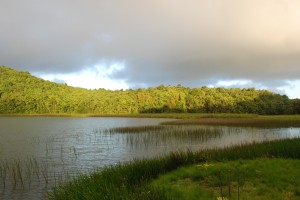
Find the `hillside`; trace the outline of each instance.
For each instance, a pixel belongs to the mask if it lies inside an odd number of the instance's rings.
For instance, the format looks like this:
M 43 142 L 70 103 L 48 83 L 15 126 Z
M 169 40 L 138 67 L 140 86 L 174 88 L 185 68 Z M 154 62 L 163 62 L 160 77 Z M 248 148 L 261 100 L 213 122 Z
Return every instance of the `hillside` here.
M 30 73 L 18 71 L 4 66 L 0 66 L 0 114 L 22 113 L 26 114 L 69 113 L 109 114 L 130 113 L 186 112 L 215 113 L 246 113 L 269 114 L 300 114 L 300 102 L 298 99 L 294 100 L 290 100 L 287 96 L 276 94 L 266 90 L 245 89 L 233 88 L 229 89 L 221 88 L 209 88 L 205 87 L 199 88 L 187 88 L 180 86 L 161 86 L 153 88 L 144 89 L 111 91 L 103 89 L 93 90 L 71 87 L 64 84 L 59 84 L 43 80 L 33 76 Z

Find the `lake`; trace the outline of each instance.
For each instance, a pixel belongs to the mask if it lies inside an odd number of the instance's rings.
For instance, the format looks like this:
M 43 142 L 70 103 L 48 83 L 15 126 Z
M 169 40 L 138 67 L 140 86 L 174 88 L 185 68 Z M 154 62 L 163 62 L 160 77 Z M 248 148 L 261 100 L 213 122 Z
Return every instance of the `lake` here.
M 81 173 L 87 173 L 93 170 L 121 162 L 129 161 L 135 158 L 147 158 L 162 155 L 172 151 L 183 150 L 197 150 L 211 148 L 218 148 L 257 141 L 261 141 L 296 137 L 300 137 L 300 128 L 263 128 L 241 127 L 215 126 L 165 126 L 161 129 L 135 133 L 131 132 L 121 133 L 111 128 L 133 126 L 153 126 L 172 119 L 144 118 L 79 118 L 57 117 L 0 117 L 0 199 L 43 199 L 55 185 L 73 178 Z

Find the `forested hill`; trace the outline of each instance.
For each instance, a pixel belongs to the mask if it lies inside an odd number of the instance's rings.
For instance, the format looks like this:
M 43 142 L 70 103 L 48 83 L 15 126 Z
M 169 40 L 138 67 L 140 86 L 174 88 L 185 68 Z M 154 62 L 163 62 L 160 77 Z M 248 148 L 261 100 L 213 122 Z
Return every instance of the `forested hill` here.
M 93 90 L 71 87 L 64 84 L 59 84 L 37 78 L 31 75 L 27 72 L 22 72 L 6 67 L 0 66 L 0 114 L 21 113 L 27 114 L 44 113 L 76 113 L 103 114 L 136 113 L 183 112 L 222 113 L 246 113 L 269 114 L 293 114 L 300 113 L 300 103 L 298 99 L 290 100 L 287 96 L 276 94 L 265 90 L 245 89 L 231 88 L 233 89 L 217 88 L 209 88 L 205 87 L 199 88 L 187 88 L 180 86 L 161 86 L 153 88 L 130 90 L 122 90 L 114 91 L 102 89 Z

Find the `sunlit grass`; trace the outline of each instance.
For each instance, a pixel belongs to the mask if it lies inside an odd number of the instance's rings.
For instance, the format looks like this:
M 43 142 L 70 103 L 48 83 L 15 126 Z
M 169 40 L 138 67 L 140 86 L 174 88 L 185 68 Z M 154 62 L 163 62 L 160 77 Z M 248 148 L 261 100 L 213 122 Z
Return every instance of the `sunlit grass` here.
M 199 165 L 195 165 L 187 167 L 183 167 L 165 175 L 152 182 L 152 186 L 164 191 L 167 197 L 171 199 L 185 199 L 189 200 L 196 199 L 223 199 L 252 199 L 300 199 L 300 167 L 300 160 L 296 159 L 279 159 L 261 158 L 263 159 L 249 160 L 241 160 L 225 162 L 217 162 L 205 163 L 206 167 Z
M 265 127 L 269 127 L 267 128 L 276 127 L 300 127 L 300 115 L 282 115 L 274 116 L 276 115 L 270 116 L 248 115 L 243 115 L 239 116 L 231 115 L 228 116 L 224 115 L 217 115 L 215 116 L 204 116 L 197 118 L 191 118 L 187 119 L 183 118 L 178 120 L 165 122 L 161 123 L 163 125 L 219 125 L 234 126 L 238 126 Z
M 184 119 L 209 118 L 237 118 L 235 119 L 242 118 L 271 118 L 292 119 L 300 119 L 300 115 L 269 115 L 247 114 L 243 114 L 237 113 L 239 114 L 229 113 L 146 113 L 124 114 L 91 114 L 87 113 L 83 114 L 73 113 L 60 113 L 52 114 L 46 113 L 44 114 L 0 114 L 0 118 L 2 116 L 24 116 L 28 117 L 33 116 L 41 116 L 68 117 L 127 117 L 148 118 L 163 118 Z
M 205 163 L 220 162 L 245 159 L 246 160 L 260 158 L 285 158 L 300 159 L 300 153 L 299 149 L 300 143 L 300 139 L 288 139 L 286 140 L 269 142 L 265 142 L 260 144 L 253 144 L 237 146 L 220 150 L 210 150 L 195 152 L 188 151 L 186 152 L 175 152 L 163 157 L 143 160 L 137 160 L 127 163 L 119 164 L 115 166 L 108 167 L 103 170 L 79 177 L 73 181 L 60 185 L 60 187 L 56 187 L 49 197 L 51 199 L 168 199 L 168 194 L 166 190 L 149 185 L 149 182 L 162 175 L 184 166 Z M 214 194 L 212 192 L 208 197 Z M 198 190 L 201 194 L 201 189 Z
M 179 119 L 175 121 L 168 121 L 161 124 L 176 125 L 189 125 L 193 124 L 220 125 L 227 125 L 250 126 L 287 127 L 300 127 L 300 115 L 269 115 L 247 114 L 218 113 L 146 113 L 124 114 L 83 114 L 69 113 L 67 114 L 64 113 L 60 114 L 0 114 L 0 117 L 18 117 L 22 116 L 31 117 L 69 117 L 121 117 L 144 118 L 158 118 Z

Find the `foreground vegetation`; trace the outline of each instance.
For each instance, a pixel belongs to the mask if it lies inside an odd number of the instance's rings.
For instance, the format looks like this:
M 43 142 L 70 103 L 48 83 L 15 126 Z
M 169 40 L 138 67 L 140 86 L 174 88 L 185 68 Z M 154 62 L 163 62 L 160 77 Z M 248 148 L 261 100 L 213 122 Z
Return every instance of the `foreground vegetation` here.
M 164 191 L 166 197 L 170 199 L 184 199 L 188 200 L 209 199 L 247 199 L 252 200 L 257 199 L 261 200 L 278 199 L 294 199 L 292 200 L 300 199 L 300 167 L 300 159 L 280 159 L 260 158 L 255 160 L 243 160 L 219 162 L 210 162 L 186 167 L 182 167 L 159 178 L 151 183 L 152 186 Z
M 153 88 L 131 90 L 120 90 L 114 91 L 102 89 L 92 90 L 67 86 L 66 84 L 59 84 L 47 81 L 34 77 L 27 72 L 21 72 L 4 66 L 0 66 L 0 114 L 88 114 L 126 114 L 149 113 L 241 113 L 268 114 L 300 114 L 300 99 L 290 99 L 285 95 L 281 95 L 265 90 L 256 90 L 252 88 L 245 89 L 233 88 L 229 89 L 223 88 L 209 88 L 205 87 L 197 88 L 185 88 L 180 85 L 174 86 L 161 86 Z
M 220 150 L 210 150 L 195 152 L 175 152 L 163 157 L 156 158 L 145 160 L 138 160 L 109 167 L 101 171 L 96 171 L 88 175 L 84 175 L 80 176 L 71 182 L 63 184 L 55 189 L 49 196 L 50 199 L 167 199 L 172 198 L 166 188 L 158 187 L 152 181 L 162 175 L 184 166 L 195 165 L 203 165 L 213 163 L 225 162 L 225 164 L 220 163 L 220 168 L 225 167 L 229 161 L 249 162 L 245 160 L 279 158 L 286 159 L 300 159 L 300 138 L 296 139 L 289 139 L 278 141 L 266 142 L 259 144 L 252 144 L 232 147 Z M 293 195 L 298 195 L 298 191 L 294 191 Z M 204 173 L 206 169 L 198 169 Z M 241 166 L 241 174 L 244 173 Z M 260 164 L 260 160 L 256 161 Z M 236 164 L 237 162 L 232 162 Z

